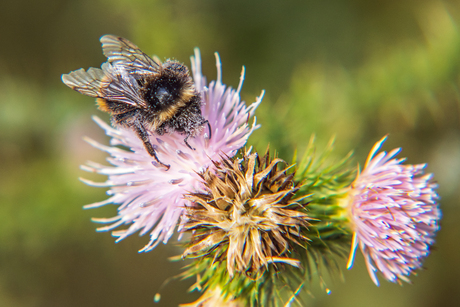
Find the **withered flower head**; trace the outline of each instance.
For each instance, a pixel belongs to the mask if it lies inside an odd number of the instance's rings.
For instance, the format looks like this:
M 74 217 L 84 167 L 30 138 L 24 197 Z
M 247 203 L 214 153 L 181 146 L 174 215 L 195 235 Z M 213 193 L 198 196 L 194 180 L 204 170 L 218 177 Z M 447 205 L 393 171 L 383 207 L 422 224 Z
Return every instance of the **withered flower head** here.
M 284 161 L 278 158 L 271 159 L 268 152 L 262 158 L 256 153 L 244 152 L 242 159 L 223 158 L 221 162 L 215 164 L 215 169 L 209 168 L 201 174 L 206 188 L 205 193 L 192 193 L 187 197 L 194 205 L 187 208 L 188 221 L 184 229 L 192 233 L 191 243 L 182 256 L 208 256 L 214 257 L 215 261 L 227 261 L 227 268 L 229 275 L 233 276 L 235 272 L 243 272 L 252 277 L 256 278 L 267 269 L 270 263 L 281 262 L 296 266 L 300 264 L 298 260 L 286 257 L 293 243 L 299 244 L 307 238 L 301 234 L 302 227 L 308 227 L 310 219 L 298 199 L 293 199 L 294 195 L 298 190 L 293 181 L 294 173 L 288 174 L 288 167 L 279 167 Z

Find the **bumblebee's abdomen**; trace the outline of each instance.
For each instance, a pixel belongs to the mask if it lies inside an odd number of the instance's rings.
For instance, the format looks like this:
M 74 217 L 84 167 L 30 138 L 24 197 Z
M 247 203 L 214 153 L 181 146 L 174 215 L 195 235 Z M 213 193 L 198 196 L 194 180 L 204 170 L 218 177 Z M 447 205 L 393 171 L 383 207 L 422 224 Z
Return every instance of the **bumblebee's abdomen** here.
M 120 114 L 124 113 L 129 112 L 136 109 L 133 105 L 130 105 L 126 103 L 122 102 L 109 100 L 102 98 L 97 98 L 96 101 L 99 109 L 105 112 L 107 112 L 113 115 L 116 114 Z

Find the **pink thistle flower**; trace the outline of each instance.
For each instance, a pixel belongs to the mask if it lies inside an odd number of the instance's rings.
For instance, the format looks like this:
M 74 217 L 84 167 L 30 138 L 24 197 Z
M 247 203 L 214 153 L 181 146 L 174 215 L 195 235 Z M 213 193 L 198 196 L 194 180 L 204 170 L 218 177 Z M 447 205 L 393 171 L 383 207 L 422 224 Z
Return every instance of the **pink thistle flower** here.
M 437 186 L 432 180 L 432 174 L 423 174 L 426 164 L 412 165 L 401 165 L 406 160 L 393 158 L 399 153 L 400 148 L 395 149 L 388 153 L 382 151 L 374 157 L 386 138 L 386 136 L 374 145 L 369 155 L 364 168 L 353 183 L 348 194 L 348 207 L 351 221 L 354 232 L 348 268 L 352 267 L 358 243 L 364 256 L 369 274 L 374 283 L 378 286 L 379 284 L 376 274 L 377 270 L 381 272 L 386 279 L 392 282 L 409 282 L 408 275 L 416 269 L 420 268 L 424 259 L 429 253 L 430 246 L 434 241 L 434 235 L 439 229 L 439 221 L 441 217 L 441 212 L 437 203 L 438 196 L 435 190 Z
M 184 207 L 188 204 L 183 194 L 200 190 L 202 186 L 201 179 L 198 174 L 212 164 L 211 160 L 218 161 L 222 155 L 232 157 L 246 142 L 251 133 L 259 127 L 254 119 L 252 126 L 248 123 L 262 99 L 264 91 L 248 108 L 240 98 L 240 92 L 244 78 L 244 66 L 238 88 L 235 90 L 221 83 L 221 62 L 216 52 L 217 80 L 207 84 L 206 79 L 201 72 L 201 60 L 199 50 L 195 48 L 195 56 L 191 57 L 193 77 L 197 91 L 202 94 L 202 114 L 209 122 L 211 129 L 211 139 L 207 127 L 188 141 L 195 150 L 190 149 L 184 142 L 183 136 L 177 133 L 159 136 L 152 133 L 150 139 L 160 160 L 171 167 L 167 171 L 148 154 L 139 138 L 131 129 L 113 128 L 95 116 L 94 121 L 111 137 L 111 146 L 106 146 L 92 140 L 86 139 L 93 146 L 110 154 L 108 161 L 112 166 L 106 166 L 91 162 L 81 168 L 87 171 L 107 175 L 109 179 L 101 184 L 83 179 L 82 181 L 93 186 L 110 188 L 107 193 L 110 197 L 106 200 L 85 206 L 85 208 L 94 208 L 110 204 L 118 204 L 118 215 L 112 218 L 93 218 L 95 222 L 111 224 L 97 229 L 99 231 L 112 231 L 112 235 L 118 238 L 116 243 L 139 230 L 142 236 L 150 231 L 150 241 L 140 252 L 150 251 L 160 242 L 167 243 L 179 223 L 179 231 L 186 220 Z M 122 230 L 113 230 L 121 225 L 131 225 L 127 228 Z M 128 149 L 120 149 L 120 145 Z

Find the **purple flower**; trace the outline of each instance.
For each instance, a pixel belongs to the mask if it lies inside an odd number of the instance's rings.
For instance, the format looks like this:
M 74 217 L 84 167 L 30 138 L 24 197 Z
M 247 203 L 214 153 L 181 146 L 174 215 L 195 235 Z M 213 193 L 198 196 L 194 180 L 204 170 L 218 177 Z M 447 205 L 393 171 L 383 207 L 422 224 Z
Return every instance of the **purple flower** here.
M 100 187 L 110 187 L 107 200 L 85 206 L 85 208 L 94 208 L 109 204 L 118 204 L 118 215 L 112 218 L 92 219 L 97 222 L 110 224 L 97 229 L 100 231 L 112 231 L 113 236 L 118 237 L 117 242 L 138 231 L 143 235 L 150 232 L 150 241 L 140 252 L 150 251 L 160 242 L 166 243 L 172 235 L 178 223 L 182 226 L 186 219 L 184 209 L 187 204 L 184 194 L 202 189 L 201 179 L 197 173 L 212 165 L 212 160 L 218 161 L 222 155 L 234 156 L 240 148 L 244 146 L 250 134 L 259 127 L 253 120 L 252 126 L 248 123 L 262 99 L 263 93 L 248 108 L 240 98 L 240 92 L 244 78 L 244 69 L 237 90 L 225 86 L 221 81 L 221 61 L 216 53 L 217 80 L 207 84 L 206 79 L 201 72 L 201 62 L 199 50 L 195 48 L 195 56 L 191 57 L 194 82 L 203 99 L 202 114 L 209 122 L 211 129 L 211 139 L 206 127 L 196 136 L 188 141 L 195 150 L 190 149 L 184 142 L 183 136 L 177 133 L 159 136 L 152 133 L 149 137 L 161 162 L 170 165 L 168 172 L 162 167 L 148 154 L 139 138 L 131 129 L 113 128 L 95 116 L 94 119 L 99 126 L 105 130 L 107 135 L 111 137 L 111 146 L 102 145 L 92 140 L 87 140 L 91 145 L 110 154 L 110 166 L 89 162 L 81 168 L 87 171 L 107 175 L 109 180 L 101 184 L 82 179 L 87 184 Z M 113 230 L 121 225 L 130 225 L 122 230 Z M 120 145 L 128 149 L 120 149 Z
M 352 266 L 358 243 L 364 256 L 370 276 L 376 285 L 379 285 L 376 274 L 377 270 L 381 272 L 386 279 L 392 282 L 409 282 L 408 275 L 416 269 L 420 268 L 424 259 L 429 253 L 430 246 L 434 241 L 435 232 L 439 230 L 439 221 L 441 217 L 441 212 L 437 203 L 438 196 L 435 190 L 437 186 L 432 180 L 432 174 L 424 174 L 425 164 L 413 165 L 402 165 L 405 159 L 394 159 L 401 148 L 395 149 L 388 153 L 382 151 L 374 157 L 386 138 L 386 136 L 374 145 L 370 153 L 363 170 L 354 181 L 348 194 L 348 207 L 351 221 L 354 232 L 350 257 L 348 263 L 348 269 Z

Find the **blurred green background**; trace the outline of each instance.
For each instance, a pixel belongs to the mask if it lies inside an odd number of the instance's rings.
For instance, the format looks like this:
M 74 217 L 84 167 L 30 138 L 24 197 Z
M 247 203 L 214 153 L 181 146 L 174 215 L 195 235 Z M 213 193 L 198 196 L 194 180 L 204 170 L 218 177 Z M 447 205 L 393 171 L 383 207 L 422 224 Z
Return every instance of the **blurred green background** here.
M 444 217 L 434 250 L 411 285 L 398 286 L 381 280 L 381 287 L 376 287 L 368 276 L 362 257 L 358 257 L 352 270 L 344 272 L 345 283 L 338 279 L 329 282 L 330 296 L 313 282 L 308 306 L 449 306 L 460 300 L 460 230 L 458 226 L 460 189 L 460 2 L 435 0 L 255 1 L 182 0 L 178 1 L 129 0 L 28 0 L 2 0 L 0 9 L 0 306 L 174 306 L 194 300 L 198 295 L 185 293 L 192 281 L 173 280 L 161 290 L 162 300 L 156 305 L 152 298 L 166 279 L 181 272 L 182 262 L 171 263 L 165 258 L 182 252 L 174 240 L 146 254 L 137 254 L 149 238 L 133 236 L 116 245 L 109 233 L 97 234 L 89 218 L 115 216 L 116 206 L 84 211 L 82 205 L 106 199 L 104 189 L 91 188 L 78 181 L 78 176 L 104 181 L 78 169 L 87 160 L 103 162 L 106 156 L 84 142 L 83 135 L 107 143 L 107 139 L 90 117 L 94 114 L 109 119 L 95 108 L 93 100 L 70 90 L 60 82 L 60 75 L 79 68 L 98 67 L 104 60 L 98 39 L 103 34 L 116 34 L 128 38 L 149 54 L 155 54 L 162 58 L 173 57 L 188 64 L 194 47 L 201 47 L 204 72 L 210 81 L 216 77 L 213 51 L 219 51 L 223 64 L 223 82 L 237 87 L 242 64 L 247 72 L 242 97 L 250 104 L 263 88 L 267 94 L 256 114 L 261 127 L 248 142 L 263 151 L 268 143 L 289 161 L 297 147 L 301 155 L 312 133 L 316 134 L 320 149 L 335 134 L 337 157 L 355 149 L 355 163 L 363 163 L 373 144 L 386 134 L 390 134 L 384 150 L 402 146 L 409 163 L 428 163 L 428 171 L 436 174 Z

